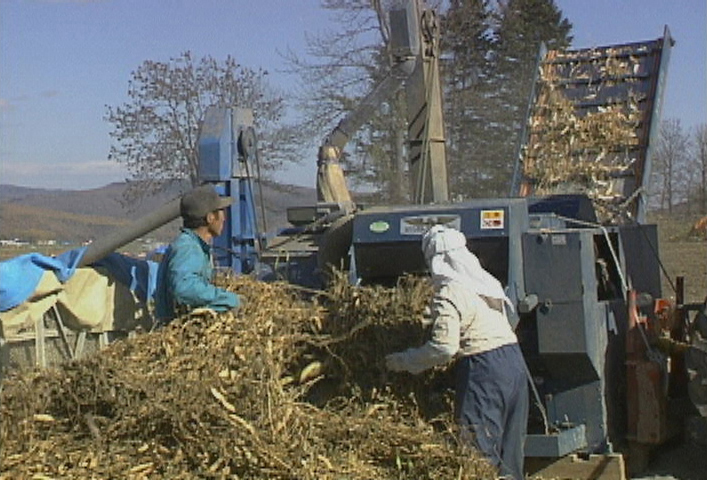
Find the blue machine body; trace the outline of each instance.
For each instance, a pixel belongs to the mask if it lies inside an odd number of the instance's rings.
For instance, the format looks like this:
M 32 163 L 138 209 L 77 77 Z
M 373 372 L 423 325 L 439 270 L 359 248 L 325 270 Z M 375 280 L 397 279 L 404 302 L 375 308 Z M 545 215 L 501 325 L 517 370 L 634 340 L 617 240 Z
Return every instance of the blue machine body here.
M 366 283 L 393 283 L 402 273 L 424 273 L 426 269 L 420 245 L 420 236 L 433 224 L 446 224 L 463 232 L 469 238 L 476 239 L 469 247 L 481 258 L 495 258 L 499 260 L 483 265 L 505 285 L 511 285 L 511 291 L 523 291 L 521 270 L 509 269 L 509 265 L 522 266 L 521 234 L 528 229 L 528 212 L 526 199 L 507 199 L 479 200 L 459 204 L 373 208 L 364 210 L 355 215 L 353 227 L 353 266 L 356 276 Z
M 534 408 L 525 448 L 527 457 L 560 457 L 573 452 L 604 453 L 612 451 L 612 438 L 622 438 L 626 426 L 625 377 L 625 337 L 627 321 L 626 283 L 659 299 L 661 292 L 658 258 L 652 253 L 659 250 L 655 225 L 638 225 L 605 227 L 598 225 L 588 199 L 580 195 L 561 195 L 541 198 L 486 199 L 452 205 L 373 208 L 357 213 L 353 221 L 353 270 L 360 283 L 392 283 L 406 273 L 424 273 L 426 268 L 420 245 L 421 235 L 430 224 L 447 224 L 466 234 L 468 248 L 476 254 L 483 266 L 506 286 L 509 297 L 518 308 L 510 316 L 540 396 L 544 401 L 545 421 Z
M 608 152 L 614 158 L 633 157 L 632 168 L 611 179 L 627 206 L 629 223 L 601 226 L 592 200 L 584 195 L 560 194 L 574 191 L 561 187 L 547 195 L 534 197 L 534 182 L 520 158 L 513 179 L 512 198 L 482 199 L 455 204 L 417 205 L 364 208 L 321 227 L 327 215 L 311 209 L 306 225 L 276 241 L 264 254 L 275 276 L 310 287 L 321 283 L 321 268 L 334 250 L 344 261 L 354 282 L 365 284 L 393 284 L 404 274 L 425 274 L 426 268 L 420 245 L 421 235 L 433 224 L 447 224 L 465 233 L 468 248 L 503 285 L 516 308 L 510 316 L 532 378 L 539 405 L 532 405 L 525 451 L 527 457 L 561 457 L 573 452 L 611 453 L 615 439 L 626 439 L 627 422 L 626 339 L 628 320 L 627 292 L 631 289 L 661 298 L 661 287 L 656 226 L 643 224 L 645 205 L 644 193 L 650 173 L 651 149 L 660 112 L 666 67 L 672 41 L 666 28 L 665 38 L 636 44 L 563 53 L 562 66 L 571 69 L 575 59 L 591 74 L 562 82 L 580 115 L 616 101 L 616 97 L 640 94 L 641 121 L 635 136 L 641 141 L 623 150 Z M 244 174 L 236 144 L 242 125 L 223 111 L 207 119 L 200 144 L 202 179 L 218 184 L 224 193 L 240 197 L 232 212 L 228 246 L 237 252 L 228 265 L 240 272 L 256 260 L 255 210 L 249 176 Z M 601 76 L 592 82 L 601 61 L 615 54 L 638 61 L 635 69 L 598 92 Z M 522 133 L 521 148 L 539 139 L 537 130 Z M 541 97 L 535 92 L 531 105 Z
M 211 183 L 220 195 L 233 197 L 234 201 L 228 210 L 226 222 L 223 233 L 214 240 L 214 262 L 219 267 L 229 268 L 238 273 L 249 273 L 254 269 L 258 261 L 259 243 L 259 232 L 253 185 L 255 153 L 255 137 L 253 133 L 253 119 L 251 110 L 211 107 L 207 110 L 198 141 L 199 165 L 199 177 L 202 183 Z
M 432 224 L 445 223 L 463 232 L 482 265 L 507 287 L 507 294 L 517 307 L 510 319 L 517 334 L 542 407 L 532 406 L 525 452 L 527 457 L 560 457 L 573 452 L 611 453 L 614 442 L 626 440 L 627 423 L 626 336 L 628 321 L 627 293 L 630 288 L 660 299 L 661 289 L 656 226 L 643 224 L 650 167 L 672 39 L 666 27 L 663 39 L 604 48 L 562 52 L 542 60 L 556 62 L 557 70 L 568 76 L 558 83 L 580 117 L 627 98 L 636 98 L 640 118 L 631 145 L 607 150 L 607 156 L 618 166 L 623 162 L 630 166 L 610 174 L 611 191 L 626 209 L 618 219 L 632 220 L 601 226 L 592 198 L 564 193 L 577 191 L 571 181 L 557 186 L 541 197 L 533 198 L 537 179 L 531 176 L 533 158 L 521 161 L 526 146 L 545 143 L 543 122 L 523 132 L 510 199 L 487 199 L 451 205 L 413 206 L 367 209 L 354 214 L 352 272 L 361 283 L 391 283 L 404 273 L 424 273 L 425 267 L 420 245 L 421 234 Z M 609 82 L 603 81 L 602 64 L 615 55 L 633 68 Z M 528 113 L 540 117 L 549 95 L 542 95 L 537 84 Z M 584 150 L 577 149 L 576 163 L 583 161 Z

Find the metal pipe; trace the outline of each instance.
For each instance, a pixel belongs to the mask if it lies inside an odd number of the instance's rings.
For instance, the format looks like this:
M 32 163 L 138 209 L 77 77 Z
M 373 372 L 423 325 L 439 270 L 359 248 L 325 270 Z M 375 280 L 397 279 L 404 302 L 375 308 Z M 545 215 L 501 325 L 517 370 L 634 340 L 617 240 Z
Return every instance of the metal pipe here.
M 413 71 L 418 59 L 413 57 L 402 60 L 392 68 L 390 73 L 363 99 L 362 99 L 357 107 L 340 121 L 324 142 L 323 146 L 333 146 L 342 151 L 348 142 L 351 136 L 356 133 L 361 126 L 372 117 L 374 112 L 398 90 Z
M 142 217 L 130 225 L 126 228 L 122 228 L 90 244 L 84 254 L 78 265 L 80 267 L 89 265 L 102 259 L 117 249 L 125 245 L 147 233 L 156 229 L 180 216 L 180 198 L 177 198 L 151 213 Z

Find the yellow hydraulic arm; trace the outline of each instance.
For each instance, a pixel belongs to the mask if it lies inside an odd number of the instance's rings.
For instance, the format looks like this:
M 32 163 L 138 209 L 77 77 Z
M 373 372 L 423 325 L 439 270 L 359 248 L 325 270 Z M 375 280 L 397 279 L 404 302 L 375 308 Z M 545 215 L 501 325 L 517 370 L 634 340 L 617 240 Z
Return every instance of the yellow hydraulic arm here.
M 339 162 L 343 149 L 350 138 L 363 123 L 369 119 L 379 105 L 405 84 L 408 109 L 408 132 L 413 199 L 417 203 L 442 203 L 448 200 L 446 164 L 441 97 L 438 62 L 439 48 L 439 23 L 433 10 L 424 8 L 421 0 L 409 0 L 405 6 L 393 9 L 389 13 L 391 29 L 391 43 L 393 58 L 393 66 L 390 73 L 363 99 L 359 107 L 341 120 L 319 149 L 318 156 L 317 187 L 318 201 L 354 205 Z

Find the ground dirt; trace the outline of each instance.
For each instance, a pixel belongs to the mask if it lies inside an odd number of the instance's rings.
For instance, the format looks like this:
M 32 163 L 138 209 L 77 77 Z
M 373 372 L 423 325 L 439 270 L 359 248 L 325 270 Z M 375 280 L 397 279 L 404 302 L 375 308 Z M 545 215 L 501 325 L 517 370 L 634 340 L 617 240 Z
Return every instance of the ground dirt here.
M 698 443 L 685 438 L 681 438 L 673 442 L 662 446 L 652 453 L 648 469 L 640 474 L 631 477 L 632 480 L 703 480 L 707 478 L 707 444 Z
M 681 214 L 656 213 L 649 216 L 649 223 L 655 223 L 658 227 L 660 259 L 669 277 L 663 276 L 663 295 L 669 297 L 674 295 L 670 283 L 675 283 L 677 277 L 682 275 L 685 279 L 685 301 L 690 302 L 703 302 L 707 296 L 707 239 L 704 235 L 698 236 L 691 233 L 693 225 L 702 217 L 698 214 L 685 215 Z

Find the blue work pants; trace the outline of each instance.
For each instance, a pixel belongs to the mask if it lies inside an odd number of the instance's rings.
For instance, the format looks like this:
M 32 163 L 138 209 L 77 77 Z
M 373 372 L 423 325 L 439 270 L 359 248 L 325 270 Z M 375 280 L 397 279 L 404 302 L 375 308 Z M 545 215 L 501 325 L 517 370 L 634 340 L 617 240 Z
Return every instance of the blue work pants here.
M 501 475 L 518 480 L 523 480 L 524 445 L 527 428 L 528 408 L 528 380 L 520 347 L 516 344 L 511 344 L 478 354 L 459 358 L 456 368 L 456 390 L 455 417 L 460 427 L 462 440 L 478 449 L 495 465 L 499 467 Z

